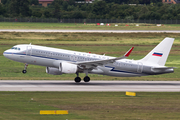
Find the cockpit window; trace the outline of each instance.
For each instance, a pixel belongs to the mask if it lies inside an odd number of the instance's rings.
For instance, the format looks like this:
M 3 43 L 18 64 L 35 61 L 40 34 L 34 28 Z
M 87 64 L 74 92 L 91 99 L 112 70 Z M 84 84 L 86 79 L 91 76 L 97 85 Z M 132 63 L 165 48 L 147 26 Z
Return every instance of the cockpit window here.
M 20 50 L 20 48 L 14 47 L 10 48 L 16 50 Z

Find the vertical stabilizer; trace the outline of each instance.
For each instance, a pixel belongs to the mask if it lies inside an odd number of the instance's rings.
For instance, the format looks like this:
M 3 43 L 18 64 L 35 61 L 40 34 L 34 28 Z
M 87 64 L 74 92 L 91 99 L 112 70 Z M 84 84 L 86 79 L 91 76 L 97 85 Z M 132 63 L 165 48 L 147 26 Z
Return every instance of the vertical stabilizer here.
M 174 42 L 174 38 L 170 38 L 166 37 L 163 41 L 158 44 L 155 48 L 144 57 L 141 61 L 144 62 L 151 64 L 156 64 L 160 66 L 164 66 L 168 57 L 170 51 L 173 43 Z

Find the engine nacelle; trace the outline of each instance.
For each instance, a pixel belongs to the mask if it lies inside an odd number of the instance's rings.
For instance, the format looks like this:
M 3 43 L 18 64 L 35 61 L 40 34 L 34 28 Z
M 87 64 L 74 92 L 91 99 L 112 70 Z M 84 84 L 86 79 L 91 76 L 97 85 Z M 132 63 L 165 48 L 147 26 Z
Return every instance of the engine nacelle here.
M 61 62 L 59 67 L 59 71 L 63 72 L 61 73 L 69 74 L 76 73 L 78 69 L 77 65 L 65 62 Z
M 62 74 L 61 70 L 60 72 L 58 68 L 50 67 L 46 67 L 46 73 L 54 75 L 61 75 Z

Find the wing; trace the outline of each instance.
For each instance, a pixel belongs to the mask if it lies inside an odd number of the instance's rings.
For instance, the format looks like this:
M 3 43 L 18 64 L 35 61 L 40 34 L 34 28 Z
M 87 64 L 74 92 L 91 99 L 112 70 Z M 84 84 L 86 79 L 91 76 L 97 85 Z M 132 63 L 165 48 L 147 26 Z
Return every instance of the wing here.
M 93 69 L 98 66 L 103 66 L 105 64 L 112 63 L 116 61 L 117 60 L 123 59 L 128 57 L 134 48 L 133 46 L 132 48 L 125 53 L 124 56 L 111 59 L 101 60 L 93 61 L 89 61 L 77 62 L 73 64 L 76 64 L 80 67 L 78 68 L 85 69 Z

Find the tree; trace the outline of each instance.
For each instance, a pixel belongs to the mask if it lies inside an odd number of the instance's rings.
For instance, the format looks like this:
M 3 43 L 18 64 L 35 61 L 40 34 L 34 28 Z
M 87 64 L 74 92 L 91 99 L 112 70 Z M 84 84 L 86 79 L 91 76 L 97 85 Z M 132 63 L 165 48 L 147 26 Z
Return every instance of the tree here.
M 1 3 L 0 6 L 0 15 L 2 15 L 6 14 L 6 11 L 3 5 Z
M 32 4 L 37 5 L 39 4 L 38 0 L 30 0 L 30 2 L 31 6 Z
M 44 16 L 47 18 L 48 18 L 52 17 L 51 13 L 47 10 L 44 12 Z
M 98 15 L 105 15 L 107 13 L 108 9 L 107 7 L 109 7 L 105 4 L 107 3 L 103 1 L 98 1 L 93 4 L 92 13 Z
M 67 12 L 68 3 L 69 2 L 65 1 L 63 3 L 63 10 L 66 10 Z
M 29 0 L 11 0 L 9 6 L 9 13 L 13 15 L 11 16 L 18 16 L 22 15 L 23 17 L 30 16 L 31 16 L 31 10 L 29 8 L 29 4 L 30 6 Z
M 19 11 L 22 16 L 26 17 L 27 16 L 31 16 L 31 12 L 32 12 L 29 8 L 30 4 L 29 0 L 18 0 L 19 6 Z
M 60 19 L 61 17 L 61 5 L 63 4 L 63 0 L 54 0 L 52 4 L 54 7 L 54 12 L 53 10 L 54 17 Z
M 92 13 L 89 13 L 87 17 L 89 19 L 95 19 L 96 17 L 96 15 Z
M 147 16 L 146 15 L 149 11 L 150 10 L 146 7 L 148 6 L 143 6 L 139 12 L 139 19 L 146 19 Z
M 32 14 L 33 17 L 39 17 L 39 19 L 42 15 L 42 13 L 38 11 L 33 11 Z
M 82 18 L 83 18 L 83 16 L 81 12 L 79 11 L 75 11 L 74 13 L 73 11 L 72 18 L 77 18 L 75 19 Z
M 1 0 L 1 3 L 4 4 L 9 3 L 11 1 L 9 0 Z

